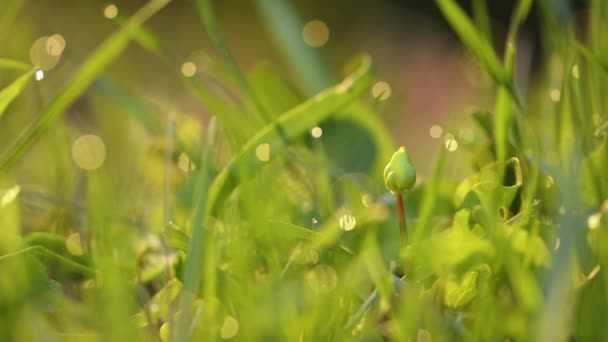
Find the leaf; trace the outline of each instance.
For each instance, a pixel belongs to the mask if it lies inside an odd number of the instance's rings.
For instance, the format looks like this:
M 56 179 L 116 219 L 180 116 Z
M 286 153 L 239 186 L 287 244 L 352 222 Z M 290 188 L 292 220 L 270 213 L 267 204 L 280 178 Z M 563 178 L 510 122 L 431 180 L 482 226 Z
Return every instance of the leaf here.
M 169 320 L 170 308 L 172 304 L 176 299 L 183 287 L 181 282 L 178 279 L 174 278 L 166 282 L 168 283 L 150 299 L 146 305 L 147 309 L 150 314 L 150 319 L 155 326 L 159 322 L 165 322 Z M 148 324 L 145 311 L 143 309 L 135 316 L 141 326 L 146 326 Z
M 494 163 L 485 167 L 477 173 L 470 176 L 461 182 L 457 188 L 454 197 L 454 205 L 457 207 L 472 209 L 475 205 L 480 204 L 487 209 L 494 208 L 494 207 L 508 209 L 511 205 L 516 196 L 518 191 L 522 184 L 522 172 L 520 163 L 517 158 L 512 158 L 503 164 L 506 169 L 512 173 L 512 184 L 504 185 L 499 180 L 500 178 L 498 170 L 500 163 Z
M 166 5 L 169 0 L 157 0 L 149 2 L 136 12 L 126 25 L 121 28 L 100 45 L 81 67 L 63 90 L 54 98 L 38 120 L 28 127 L 0 157 L 0 171 L 9 166 L 15 161 L 43 134 L 48 130 L 51 126 L 64 112 L 68 107 L 82 95 L 98 75 L 102 73 L 109 64 L 121 54 L 135 34 L 136 28 Z
M 28 64 L 17 60 L 8 59 L 4 58 L 0 58 L 0 68 L 4 68 L 21 70 L 25 71 L 31 68 L 31 65 Z
M 371 59 L 367 56 L 359 59 L 358 66 L 355 71 L 339 84 L 318 94 L 314 97 L 286 112 L 272 123 L 267 125 L 255 136 L 245 144 L 241 152 L 233 158 L 216 178 L 210 188 L 206 214 L 211 215 L 217 213 L 219 206 L 237 186 L 240 181 L 254 175 L 264 165 L 267 160 L 261 160 L 256 157 L 256 150 L 264 143 L 270 149 L 269 158 L 271 159 L 278 154 L 285 145 L 285 138 L 287 143 L 304 134 L 312 127 L 325 120 L 330 116 L 353 101 L 367 89 L 373 78 Z M 280 127 L 281 135 L 276 127 Z
M 6 109 L 13 100 L 20 94 L 31 79 L 33 74 L 36 70 L 32 69 L 21 76 L 8 86 L 0 91 L 0 116 L 1 118 Z
M 459 281 L 456 277 L 451 277 L 446 281 L 445 288 L 445 296 L 444 300 L 446 306 L 452 309 L 456 309 L 465 305 L 472 301 L 477 294 L 477 280 L 478 272 L 476 271 L 467 272 Z

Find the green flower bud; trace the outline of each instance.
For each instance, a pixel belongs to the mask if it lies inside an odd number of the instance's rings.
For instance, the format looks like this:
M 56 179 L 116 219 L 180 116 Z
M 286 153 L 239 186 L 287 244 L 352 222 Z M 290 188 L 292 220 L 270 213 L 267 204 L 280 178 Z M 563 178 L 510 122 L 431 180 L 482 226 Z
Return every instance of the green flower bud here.
M 416 172 L 407 152 L 404 147 L 400 147 L 393 155 L 390 161 L 385 168 L 384 173 L 384 179 L 385 185 L 390 192 L 396 195 L 412 188 L 416 181 Z

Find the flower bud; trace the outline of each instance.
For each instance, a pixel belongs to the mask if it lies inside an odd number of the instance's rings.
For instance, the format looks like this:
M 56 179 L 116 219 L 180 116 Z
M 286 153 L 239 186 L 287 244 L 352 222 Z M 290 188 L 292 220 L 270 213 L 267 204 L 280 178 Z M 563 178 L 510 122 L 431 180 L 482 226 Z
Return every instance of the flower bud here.
M 416 173 L 405 147 L 400 147 L 393 155 L 390 161 L 385 168 L 384 173 L 384 179 L 385 185 L 389 191 L 395 195 L 403 192 L 412 188 L 416 181 Z

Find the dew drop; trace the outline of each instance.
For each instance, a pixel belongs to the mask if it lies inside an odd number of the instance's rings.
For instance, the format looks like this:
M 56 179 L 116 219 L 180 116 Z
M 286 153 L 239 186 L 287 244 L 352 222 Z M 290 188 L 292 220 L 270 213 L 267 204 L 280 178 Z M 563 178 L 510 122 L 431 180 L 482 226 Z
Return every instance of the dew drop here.
M 551 100 L 555 102 L 559 102 L 561 98 L 561 91 L 558 89 L 553 89 L 552 91 L 551 89 L 550 96 Z
M 4 207 L 16 199 L 19 194 L 21 190 L 21 188 L 19 185 L 15 185 L 6 191 L 0 200 L 0 208 Z
M 594 230 L 600 227 L 602 217 L 602 213 L 595 213 L 587 218 L 587 224 L 589 229 Z
M 227 316 L 226 316 L 223 322 L 220 333 L 222 339 L 230 339 L 236 336 L 239 330 L 239 324 L 237 320 L 233 317 L 229 315 Z
M 256 149 L 256 157 L 261 161 L 265 161 L 263 162 L 269 161 L 270 157 L 270 147 L 268 143 L 261 143 Z
M 44 72 L 41 70 L 37 70 L 35 74 L 35 78 L 37 81 L 41 81 L 44 77 Z
M 191 160 L 186 153 L 182 153 L 178 158 L 178 168 L 182 171 L 186 173 L 192 172 L 196 169 L 195 166 Z
M 342 215 L 339 220 L 340 227 L 344 230 L 346 231 L 350 231 L 354 229 L 356 225 L 356 220 L 354 216 L 350 214 L 346 214 Z
M 314 138 L 320 138 L 322 136 L 323 132 L 323 130 L 319 127 L 318 126 L 311 129 L 311 136 Z
M 575 79 L 579 79 L 580 78 L 580 74 L 578 65 L 576 63 L 572 68 L 572 74 Z
M 81 241 L 80 234 L 77 232 L 69 235 L 66 240 L 66 248 L 70 254 L 77 256 L 80 256 L 84 254 Z
M 545 183 L 546 188 L 551 188 L 554 184 L 554 179 L 550 176 L 548 176 L 546 180 L 546 185 Z
M 191 77 L 195 75 L 197 70 L 196 65 L 192 62 L 186 62 L 182 64 L 181 71 L 182 75 L 183 75 L 186 77 Z
M 390 85 L 386 82 L 382 81 L 379 81 L 374 84 L 371 91 L 372 91 L 372 96 L 376 99 L 380 101 L 383 101 L 389 98 L 391 94 L 391 89 Z
M 445 147 L 449 152 L 453 152 L 457 150 L 458 148 L 458 143 L 454 136 L 451 134 L 446 134 L 445 137 L 444 143 Z

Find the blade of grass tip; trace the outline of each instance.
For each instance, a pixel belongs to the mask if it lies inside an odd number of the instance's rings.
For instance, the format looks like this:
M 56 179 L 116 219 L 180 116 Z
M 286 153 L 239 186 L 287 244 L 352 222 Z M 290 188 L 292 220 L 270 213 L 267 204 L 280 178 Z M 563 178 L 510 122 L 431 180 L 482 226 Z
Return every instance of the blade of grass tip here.
M 504 68 L 492 47 L 489 41 L 479 34 L 471 21 L 460 7 L 452 0 L 435 0 L 444 16 L 466 46 L 476 54 L 482 64 L 490 75 L 497 83 L 502 84 L 508 83 L 510 80 Z
M 106 67 L 122 53 L 134 35 L 136 28 L 164 7 L 171 0 L 151 0 L 137 11 L 125 25 L 101 44 L 82 66 L 64 89 L 54 98 L 38 120 L 21 133 L 10 147 L 0 156 L 0 170 L 7 168 L 23 154 L 41 135 L 45 133 L 54 122 L 78 97 L 82 95 L 99 74 L 103 72 Z
M 172 333 L 175 337 L 176 341 L 183 341 L 188 339 L 185 333 L 191 319 L 191 309 L 202 283 L 202 270 L 210 267 L 214 268 L 214 265 L 208 265 L 209 253 L 208 248 L 212 239 L 205 236 L 205 227 L 203 226 L 205 218 L 205 208 L 208 195 L 209 185 L 209 174 L 212 150 L 215 145 L 215 139 L 217 130 L 215 118 L 212 118 L 208 128 L 206 145 L 204 149 L 199 170 L 196 190 L 191 217 L 192 235 L 185 263 L 183 277 L 184 281 L 182 294 L 179 302 L 178 311 L 182 313 L 180 317 L 177 321 L 176 329 Z M 205 282 L 214 282 L 216 279 L 205 279 Z M 201 268 L 201 260 L 204 264 Z
M 307 96 L 311 96 L 326 88 L 332 84 L 329 71 L 317 52 L 306 44 L 302 38 L 301 33 L 303 25 L 302 21 L 297 12 L 290 1 L 276 0 L 257 0 L 254 1 L 266 30 L 283 56 L 283 60 L 287 63 L 295 75 L 301 89 Z
M 14 69 L 21 70 L 25 71 L 31 68 L 31 65 L 28 64 L 17 60 L 8 59 L 4 58 L 0 58 L 0 68 Z
M 12 101 L 21 93 L 24 88 L 32 78 L 32 76 L 36 69 L 32 69 L 24 74 L 14 81 L 9 85 L 0 91 L 0 118 L 3 114 Z
M 197 0 L 197 7 L 199 15 L 214 45 L 222 55 L 229 67 L 233 77 L 240 85 L 242 89 L 254 106 L 258 114 L 266 124 L 273 120 L 272 119 L 263 106 L 248 83 L 245 76 L 241 71 L 226 44 L 223 36 L 216 19 L 211 2 L 213 0 Z
M 266 126 L 255 136 L 245 144 L 241 152 L 232 159 L 216 178 L 209 189 L 209 199 L 207 203 L 207 214 L 212 215 L 217 212 L 218 207 L 237 186 L 239 174 L 254 175 L 265 162 L 257 158 L 256 149 L 262 144 L 266 144 L 272 151 L 268 158 L 275 156 L 280 149 L 286 145 L 285 140 L 278 133 L 275 128 L 277 124 L 282 126 L 288 143 L 294 139 L 307 133 L 311 127 L 323 121 L 338 110 L 349 104 L 369 88 L 374 76 L 371 60 L 367 55 L 360 59 L 356 70 L 339 84 L 320 93 L 283 114 L 274 122 Z

